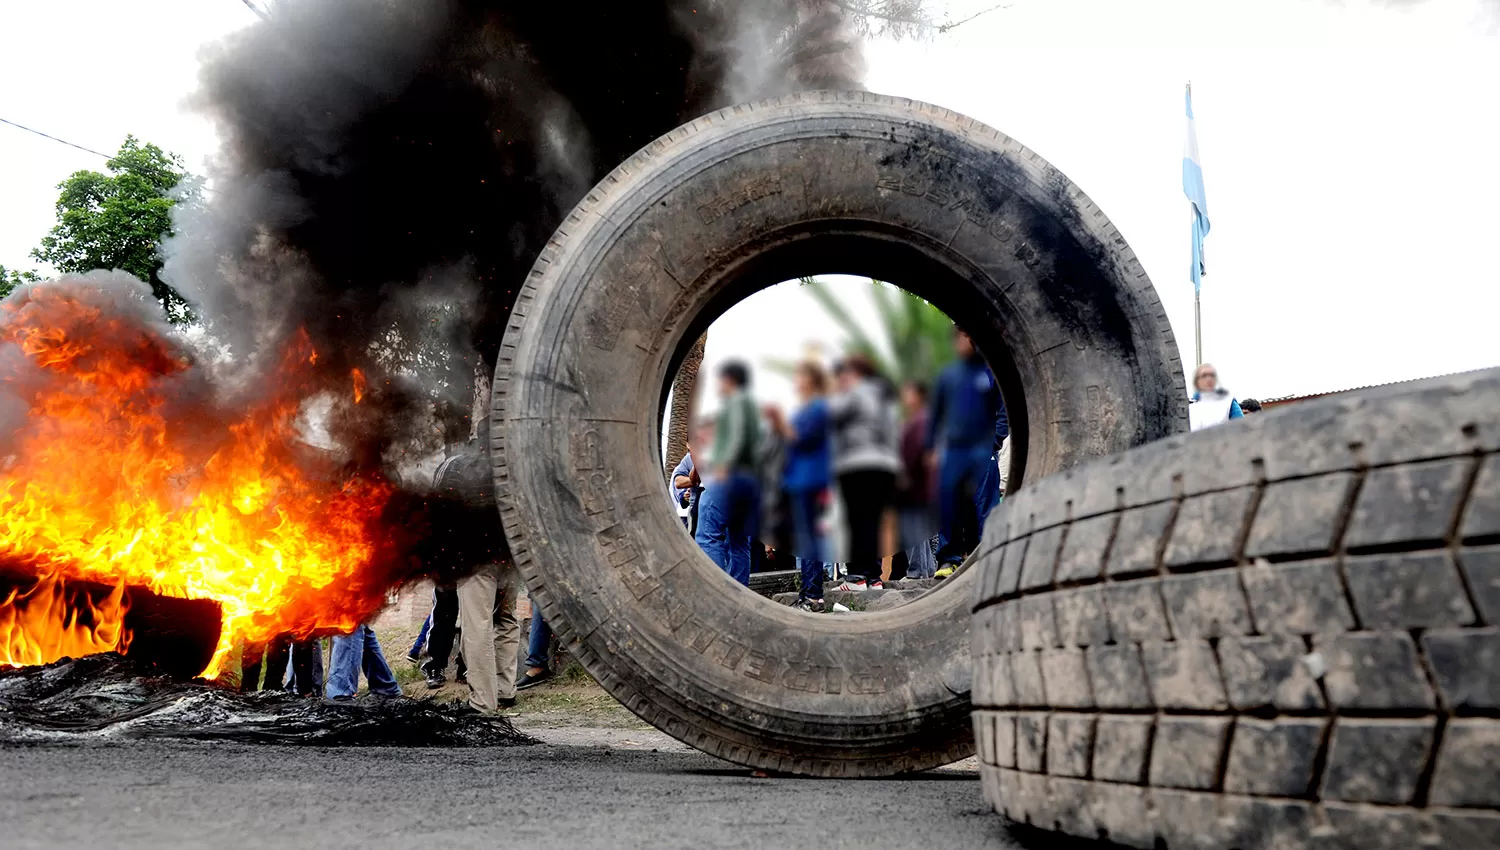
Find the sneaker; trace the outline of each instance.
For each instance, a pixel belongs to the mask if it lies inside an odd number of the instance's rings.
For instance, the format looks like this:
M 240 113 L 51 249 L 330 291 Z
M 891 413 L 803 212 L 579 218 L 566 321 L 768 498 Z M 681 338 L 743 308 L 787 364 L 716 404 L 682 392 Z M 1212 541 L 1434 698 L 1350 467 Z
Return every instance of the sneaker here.
M 521 678 L 517 683 L 516 687 L 518 691 L 528 689 L 536 686 L 552 678 L 554 674 L 551 670 L 544 669 L 539 673 L 534 675 L 529 672 L 524 673 Z
M 884 586 L 883 581 L 879 579 L 874 579 L 866 582 L 866 588 L 872 590 L 883 590 Z
M 836 590 L 848 592 L 853 591 L 864 591 L 867 587 L 865 581 L 861 579 L 854 580 L 846 579 L 837 586 Z
M 497 701 L 499 708 L 503 709 L 512 708 L 517 705 L 517 700 L 514 696 L 507 698 L 499 698 Z
M 935 572 L 933 577 L 937 579 L 945 579 L 953 575 L 956 570 L 956 565 L 948 564 L 944 564 Z
M 437 689 L 442 687 L 447 682 L 444 670 L 436 669 L 431 665 L 423 665 L 422 670 L 425 676 L 426 686 L 430 689 Z
M 421 653 L 409 652 L 406 656 L 407 660 L 414 665 L 420 666 L 423 662 L 423 656 Z
M 825 603 L 823 599 L 819 599 L 800 598 L 791 606 L 797 609 L 813 613 L 822 613 L 825 609 Z

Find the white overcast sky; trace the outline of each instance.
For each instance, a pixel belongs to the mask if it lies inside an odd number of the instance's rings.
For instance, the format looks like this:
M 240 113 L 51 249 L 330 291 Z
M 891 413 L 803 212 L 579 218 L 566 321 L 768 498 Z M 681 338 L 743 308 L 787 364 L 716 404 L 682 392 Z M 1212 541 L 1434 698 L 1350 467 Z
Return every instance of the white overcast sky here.
M 1181 190 L 1182 84 L 1191 79 L 1211 221 L 1203 296 L 1204 351 L 1238 395 L 1265 397 L 1314 392 L 1500 364 L 1500 212 L 1500 5 L 1491 0 L 1015 0 L 1013 5 L 930 40 L 874 43 L 868 51 L 871 89 L 935 102 L 973 116 L 1011 135 L 1055 164 L 1095 200 L 1123 232 L 1162 295 L 1186 362 L 1193 356 L 1192 286 L 1187 277 L 1189 212 Z M 197 171 L 216 145 L 212 128 L 182 107 L 196 84 L 197 48 L 255 20 L 239 0 L 0 0 L 0 117 L 109 153 L 130 132 L 182 154 Z M 98 158 L 0 124 L 0 265 L 32 267 L 26 255 L 52 223 L 55 185 L 75 169 L 102 167 Z M 795 287 L 755 296 L 725 315 L 710 333 L 709 365 L 730 353 L 751 361 L 802 350 L 787 340 L 835 337 L 831 326 Z M 783 399 L 787 388 L 767 379 L 765 393 Z

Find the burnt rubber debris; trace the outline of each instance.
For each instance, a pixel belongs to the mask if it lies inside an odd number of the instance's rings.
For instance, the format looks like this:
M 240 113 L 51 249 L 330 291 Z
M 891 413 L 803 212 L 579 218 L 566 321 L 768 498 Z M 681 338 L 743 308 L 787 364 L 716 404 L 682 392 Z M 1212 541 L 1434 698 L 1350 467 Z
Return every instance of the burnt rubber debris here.
M 408 699 L 358 699 L 348 702 L 332 702 L 275 691 L 241 693 L 201 680 L 183 683 L 158 674 L 154 669 L 111 653 L 75 659 L 63 659 L 49 665 L 0 671 L 0 744 L 165 739 L 327 746 L 492 747 L 536 744 L 501 716 L 479 714 L 463 707 Z

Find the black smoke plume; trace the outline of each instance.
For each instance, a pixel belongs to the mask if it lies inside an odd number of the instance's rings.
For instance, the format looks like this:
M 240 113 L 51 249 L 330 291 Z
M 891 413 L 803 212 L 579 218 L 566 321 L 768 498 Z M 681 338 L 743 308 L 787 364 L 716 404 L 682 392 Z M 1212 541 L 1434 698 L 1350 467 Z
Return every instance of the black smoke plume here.
M 227 348 L 238 391 L 253 393 L 288 336 L 305 328 L 332 389 L 346 387 L 353 368 L 367 375 L 370 401 L 356 408 L 359 418 L 329 424 L 357 470 L 407 468 L 413 494 L 430 485 L 430 467 L 412 466 L 417 455 L 479 435 L 473 380 L 491 370 L 515 291 L 554 227 L 588 188 L 636 150 L 685 121 L 732 102 L 796 90 L 861 86 L 858 6 L 827 0 L 683 0 L 541 3 L 521 0 L 287 0 L 270 5 L 266 18 L 206 52 L 196 105 L 216 122 L 224 147 L 209 176 L 208 199 L 179 216 L 163 276 L 193 304 L 215 342 Z M 461 527 L 467 521 L 438 518 L 435 528 Z

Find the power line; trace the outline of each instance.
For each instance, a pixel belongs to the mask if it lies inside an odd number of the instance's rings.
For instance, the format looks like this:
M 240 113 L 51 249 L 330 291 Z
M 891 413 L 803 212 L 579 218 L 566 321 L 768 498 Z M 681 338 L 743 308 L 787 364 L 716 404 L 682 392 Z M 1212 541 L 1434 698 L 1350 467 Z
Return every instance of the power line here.
M 106 160 L 111 160 L 112 156 L 65 140 L 0 117 L 0 122 L 54 141 L 98 156 Z M 196 190 L 208 195 L 217 194 L 205 186 L 199 185 Z
M 112 158 L 110 155 L 79 145 L 3 118 L 0 118 L 0 122 L 51 140 L 95 155 L 103 158 L 107 160 Z

